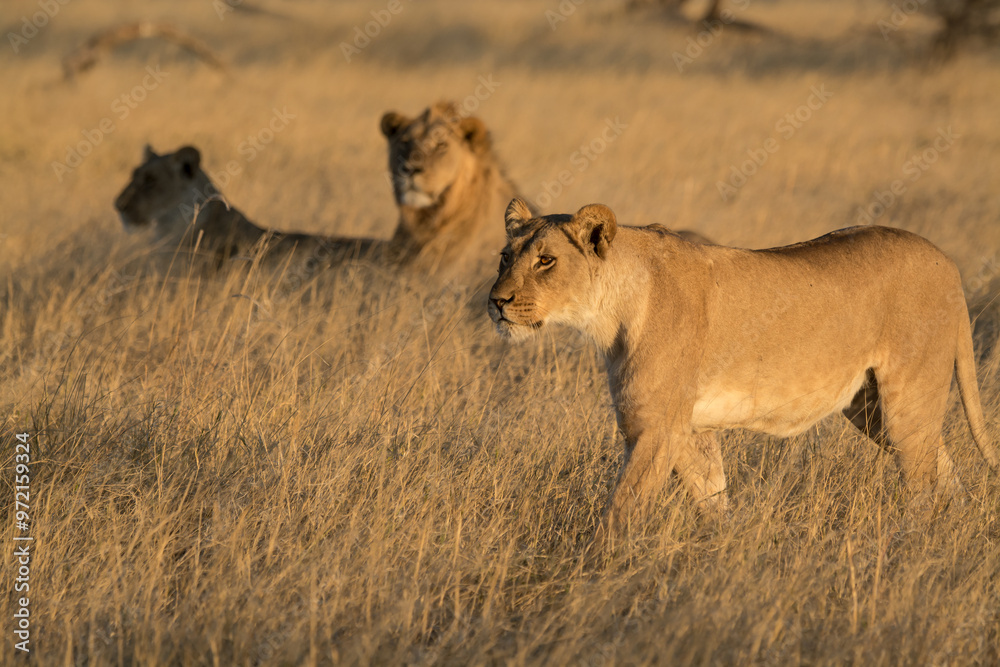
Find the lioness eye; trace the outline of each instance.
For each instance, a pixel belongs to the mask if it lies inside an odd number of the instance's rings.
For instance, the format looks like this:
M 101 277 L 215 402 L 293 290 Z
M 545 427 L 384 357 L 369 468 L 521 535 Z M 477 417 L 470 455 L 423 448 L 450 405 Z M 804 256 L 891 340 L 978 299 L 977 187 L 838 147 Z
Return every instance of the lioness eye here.
M 555 258 L 550 256 L 539 256 L 538 260 L 540 265 L 544 267 L 552 265 L 555 261 Z

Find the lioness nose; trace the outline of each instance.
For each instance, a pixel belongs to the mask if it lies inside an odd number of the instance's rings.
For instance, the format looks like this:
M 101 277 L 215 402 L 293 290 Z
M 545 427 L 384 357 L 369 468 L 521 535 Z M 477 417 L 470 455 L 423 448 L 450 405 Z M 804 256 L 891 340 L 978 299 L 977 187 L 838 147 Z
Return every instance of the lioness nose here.
M 511 298 L 503 298 L 490 296 L 490 301 L 494 304 L 498 311 L 502 311 L 503 306 L 508 303 L 513 299 Z

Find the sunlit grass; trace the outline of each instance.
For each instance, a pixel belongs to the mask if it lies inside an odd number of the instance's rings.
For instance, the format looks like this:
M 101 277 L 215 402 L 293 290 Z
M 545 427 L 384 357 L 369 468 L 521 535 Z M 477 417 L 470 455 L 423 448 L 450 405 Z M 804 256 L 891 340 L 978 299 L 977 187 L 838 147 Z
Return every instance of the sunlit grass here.
M 110 205 L 148 141 L 162 151 L 196 143 L 211 172 L 239 159 L 245 169 L 222 190 L 253 219 L 279 229 L 389 235 L 394 221 L 377 118 L 390 107 L 413 114 L 437 98 L 467 96 L 479 75 L 492 72 L 503 84 L 478 112 L 493 130 L 499 153 L 526 195 L 535 197 L 614 116 L 629 126 L 550 206 L 552 212 L 571 211 L 595 200 L 611 205 L 625 225 L 652 222 L 696 229 L 722 242 L 758 247 L 800 240 L 849 224 L 941 127 L 954 126 L 959 138 L 879 221 L 921 232 L 954 257 L 983 304 L 992 297 L 998 227 L 997 65 L 987 55 L 961 58 L 943 71 L 910 67 L 878 34 L 857 43 L 872 60 L 855 64 L 840 50 L 813 68 L 779 60 L 780 48 L 819 53 L 819 46 L 736 36 L 718 42 L 683 76 L 673 69 L 670 51 L 687 43 L 684 30 L 621 16 L 597 3 L 552 34 L 544 18 L 545 3 L 486 3 L 480 14 L 442 2 L 414 3 L 356 63 L 346 64 L 336 44 L 376 5 L 339 4 L 326 15 L 306 3 L 280 5 L 293 19 L 232 15 L 219 22 L 209 3 L 187 2 L 169 10 L 216 43 L 233 67 L 221 76 L 167 49 L 163 68 L 175 74 L 60 184 L 50 167 L 139 75 L 156 46 L 127 51 L 70 84 L 58 82 L 58 56 L 87 32 L 137 9 L 69 5 L 13 71 L 0 112 L 12 129 L 1 137 L 0 378 L 5 472 L 11 468 L 14 432 L 36 433 L 32 482 L 32 638 L 35 657 L 47 664 L 549 663 L 554 664 L 992 664 L 1000 660 L 1000 491 L 974 446 L 957 402 L 949 413 L 944 436 L 969 493 L 966 504 L 914 512 L 893 462 L 837 418 L 788 441 L 735 431 L 722 437 L 733 515 L 722 525 L 704 521 L 674 482 L 610 562 L 591 567 L 580 559 L 615 481 L 622 453 L 600 358 L 582 336 L 552 331 L 533 343 L 509 347 L 494 336 L 474 286 L 443 287 L 376 267 L 352 266 L 291 290 L 282 276 L 249 264 L 215 275 L 123 233 Z M 775 131 L 775 123 L 824 82 L 835 94 L 729 202 L 721 202 L 716 183 Z M 787 1 L 754 6 L 754 19 L 821 38 L 828 18 L 842 31 L 882 10 L 844 17 L 830 4 Z M 991 424 L 1000 410 L 995 304 L 983 311 L 977 337 L 984 405 Z M 265 124 L 275 106 L 297 113 L 296 121 L 252 161 L 243 160 L 238 143 Z M 7 569 L 0 579 L 0 613 L 10 619 L 14 595 Z M 449 16 L 459 25 L 444 42 L 420 41 Z M 471 26 L 497 57 L 480 54 L 462 31 Z M 605 66 L 572 67 L 573 54 Z M 524 38 L 540 44 L 524 57 Z

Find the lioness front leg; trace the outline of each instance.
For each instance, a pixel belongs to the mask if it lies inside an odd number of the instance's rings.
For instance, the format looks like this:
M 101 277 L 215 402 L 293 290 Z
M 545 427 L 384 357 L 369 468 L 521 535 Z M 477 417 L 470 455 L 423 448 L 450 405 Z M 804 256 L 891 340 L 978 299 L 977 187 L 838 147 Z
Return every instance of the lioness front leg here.
M 621 533 L 631 519 L 639 517 L 665 481 L 670 471 L 676 471 L 690 494 L 701 509 L 713 515 L 722 515 L 729 508 L 720 446 L 713 433 L 676 434 L 659 438 L 644 434 L 626 445 L 626 460 L 594 542 L 602 545 L 610 537 Z
M 602 544 L 609 536 L 620 534 L 632 518 L 638 516 L 651 498 L 662 486 L 672 467 L 673 462 L 667 458 L 666 438 L 654 431 L 644 433 L 637 437 L 629 438 L 626 434 L 626 457 L 616 485 L 594 541 Z

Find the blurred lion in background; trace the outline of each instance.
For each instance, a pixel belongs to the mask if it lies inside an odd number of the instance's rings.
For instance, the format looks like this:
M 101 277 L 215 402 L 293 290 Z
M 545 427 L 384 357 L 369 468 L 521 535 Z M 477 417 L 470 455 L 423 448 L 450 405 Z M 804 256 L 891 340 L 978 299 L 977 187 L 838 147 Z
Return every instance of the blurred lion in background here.
M 389 241 L 369 238 L 333 237 L 295 233 L 284 233 L 257 226 L 240 211 L 228 204 L 201 166 L 201 153 L 190 145 L 160 156 L 146 145 L 141 164 L 134 170 L 130 181 L 115 200 L 115 207 L 126 229 L 130 231 L 151 230 L 157 241 L 168 247 L 188 247 L 212 257 L 220 268 L 227 259 L 253 252 L 261 252 L 267 259 L 286 258 L 291 254 L 315 265 L 333 265 L 352 259 L 379 258 L 389 253 Z
M 392 111 L 383 114 L 380 128 L 388 143 L 388 158 L 395 200 L 399 210 L 399 218 L 393 241 L 405 262 L 413 262 L 433 273 L 462 274 L 479 270 L 484 259 L 493 257 L 505 245 L 502 231 L 496 223 L 501 220 L 508 202 L 518 194 L 516 186 L 509 179 L 494 152 L 490 132 L 480 119 L 464 115 L 457 105 L 451 102 L 437 102 L 413 119 Z

